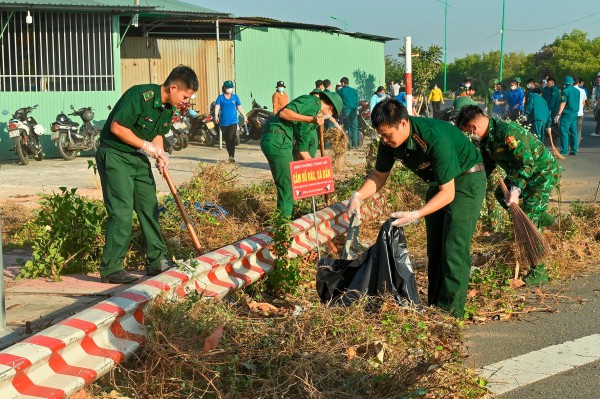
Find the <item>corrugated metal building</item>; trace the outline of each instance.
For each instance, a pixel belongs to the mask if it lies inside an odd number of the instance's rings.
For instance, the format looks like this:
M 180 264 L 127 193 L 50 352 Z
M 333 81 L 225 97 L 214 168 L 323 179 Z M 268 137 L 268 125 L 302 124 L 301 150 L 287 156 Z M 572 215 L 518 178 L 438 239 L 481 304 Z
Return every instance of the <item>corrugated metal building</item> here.
M 0 0 L 0 109 L 13 113 L 18 108 L 39 104 L 39 108 L 32 114 L 47 130 L 59 112 L 90 105 L 96 112 L 95 124 L 102 125 L 109 113 L 108 106 L 113 105 L 129 86 L 144 83 L 161 83 L 174 66 L 184 64 L 194 67 L 199 77 L 200 85 L 195 108 L 200 112 L 206 112 L 210 103 L 219 94 L 222 81 L 230 79 L 236 81 L 238 92 L 247 111 L 250 107 L 250 92 L 263 105 L 270 107 L 276 81 L 285 80 L 291 99 L 313 89 L 315 80 L 328 78 L 335 82 L 345 75 L 366 99 L 379 84 L 384 84 L 384 42 L 392 39 L 372 35 L 343 32 L 333 27 L 285 22 L 261 18 L 233 18 L 228 14 L 174 0 L 144 0 L 136 7 L 133 0 Z M 17 159 L 5 128 L 9 116 L 0 115 L 0 160 Z M 58 156 L 54 145 L 47 134 L 43 140 L 46 157 Z M 26 24 L 27 12 L 34 21 Z
M 355 33 L 346 33 L 333 27 L 284 22 L 258 18 L 240 20 L 247 25 L 238 30 L 235 36 L 235 78 L 237 85 L 237 93 L 245 104 L 250 104 L 250 92 L 261 105 L 271 107 L 271 97 L 275 90 L 276 81 L 283 80 L 286 84 L 288 93 L 291 99 L 311 91 L 317 79 L 330 79 L 334 86 L 344 76 L 349 78 L 351 86 L 357 88 L 362 99 L 369 99 L 379 85 L 385 85 L 384 43 L 391 38 Z

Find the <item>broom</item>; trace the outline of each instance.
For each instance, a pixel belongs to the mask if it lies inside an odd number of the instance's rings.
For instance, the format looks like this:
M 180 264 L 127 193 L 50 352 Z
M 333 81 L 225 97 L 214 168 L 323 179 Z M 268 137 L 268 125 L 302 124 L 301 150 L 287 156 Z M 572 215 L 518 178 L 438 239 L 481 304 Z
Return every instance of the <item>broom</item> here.
M 560 154 L 560 153 L 554 145 L 553 141 L 552 132 L 551 130 L 548 130 L 548 134 L 552 148 L 555 158 L 563 160 L 566 158 Z
M 523 210 L 516 203 L 512 203 L 508 208 L 513 220 L 513 225 L 518 257 L 523 261 L 529 263 L 532 267 L 540 264 L 545 257 L 548 251 L 548 247 L 542 235 Z M 510 194 L 508 189 L 502 179 L 500 179 L 500 186 L 504 194 L 506 201 L 508 201 Z

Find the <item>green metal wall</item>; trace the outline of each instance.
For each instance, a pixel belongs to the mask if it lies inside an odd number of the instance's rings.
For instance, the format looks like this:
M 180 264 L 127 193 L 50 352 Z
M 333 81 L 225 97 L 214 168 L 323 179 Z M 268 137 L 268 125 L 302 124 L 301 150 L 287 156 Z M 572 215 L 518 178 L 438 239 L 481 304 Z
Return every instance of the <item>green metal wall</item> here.
M 6 115 L 0 114 L 0 161 L 14 160 L 18 159 L 13 149 L 13 145 L 8 135 L 6 128 L 8 120 L 17 109 L 38 104 L 38 108 L 31 113 L 38 123 L 44 126 L 46 133 L 42 138 L 45 153 L 47 157 L 59 157 L 55 144 L 50 139 L 50 126 L 60 111 L 71 112 L 70 108 L 72 104 L 76 109 L 86 106 L 92 106 L 95 113 L 94 124 L 99 126 L 103 125 L 109 113 L 108 106 L 113 106 L 121 95 L 121 81 L 120 50 L 117 46 L 119 42 L 119 23 L 118 16 L 113 16 L 113 59 L 115 90 L 98 92 L 49 92 L 0 92 L 0 112 L 5 109 L 10 113 Z M 79 117 L 73 117 L 74 122 L 82 123 Z M 91 155 L 92 151 L 84 154 Z
M 275 90 L 276 81 L 284 80 L 290 99 L 310 92 L 314 87 L 315 80 L 329 78 L 334 84 L 345 76 L 349 78 L 351 86 L 357 88 L 362 98 L 369 99 L 377 87 L 384 84 L 385 75 L 384 58 L 384 43 L 348 36 L 343 34 L 293 29 L 249 27 L 240 31 L 235 38 L 235 68 L 236 91 L 241 100 L 246 112 L 251 105 L 250 92 L 261 105 L 272 109 L 271 97 Z M 224 76 L 223 80 L 235 78 Z

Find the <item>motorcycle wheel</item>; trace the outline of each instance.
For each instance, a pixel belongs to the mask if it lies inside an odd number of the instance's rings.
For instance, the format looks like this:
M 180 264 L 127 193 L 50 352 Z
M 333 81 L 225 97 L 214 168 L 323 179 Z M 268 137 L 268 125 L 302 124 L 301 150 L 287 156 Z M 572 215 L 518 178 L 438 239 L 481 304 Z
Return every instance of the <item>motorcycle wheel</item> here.
M 259 140 L 262 134 L 263 127 L 261 125 L 260 127 L 256 126 L 252 126 L 250 129 L 250 138 L 254 140 Z
M 240 143 L 240 132 L 238 129 L 236 132 L 235 142 L 235 146 L 238 146 Z
M 183 147 L 183 143 L 182 138 L 180 133 L 176 131 L 173 131 L 173 136 L 174 140 L 173 149 L 176 151 L 180 151 Z
M 165 142 L 164 147 L 164 151 L 168 153 L 168 154 L 172 154 L 173 152 L 173 147 L 169 145 Z
M 13 139 L 13 143 L 15 147 L 16 153 L 18 157 L 20 162 L 24 165 L 28 165 L 29 164 L 29 160 L 28 156 L 25 151 L 22 136 L 18 136 L 20 137 L 14 137 Z
M 68 136 L 66 132 L 62 132 L 59 136 L 57 143 L 57 149 L 62 158 L 68 161 L 77 158 L 77 151 L 67 149 L 69 142 Z
M 182 142 L 183 148 L 187 148 L 189 145 L 189 139 L 188 134 L 183 134 L 182 137 Z
M 213 147 L 214 146 L 216 142 L 215 138 L 211 132 L 207 129 L 204 131 L 205 137 L 205 139 L 204 144 L 209 147 Z

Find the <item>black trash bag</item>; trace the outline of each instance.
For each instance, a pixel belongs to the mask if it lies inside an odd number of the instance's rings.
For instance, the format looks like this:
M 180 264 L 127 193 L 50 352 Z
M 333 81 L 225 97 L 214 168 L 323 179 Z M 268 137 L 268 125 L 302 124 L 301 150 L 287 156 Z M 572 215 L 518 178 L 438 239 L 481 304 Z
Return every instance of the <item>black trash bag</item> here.
M 389 219 L 383 224 L 378 236 L 376 243 L 360 256 L 353 260 L 321 258 L 316 275 L 316 286 L 318 294 L 322 302 L 335 305 L 348 306 L 364 295 L 373 296 L 381 296 L 385 294 L 392 294 L 395 300 L 401 305 L 420 304 L 416 282 L 408 252 L 403 228 L 393 227 L 391 223 L 394 219 Z

